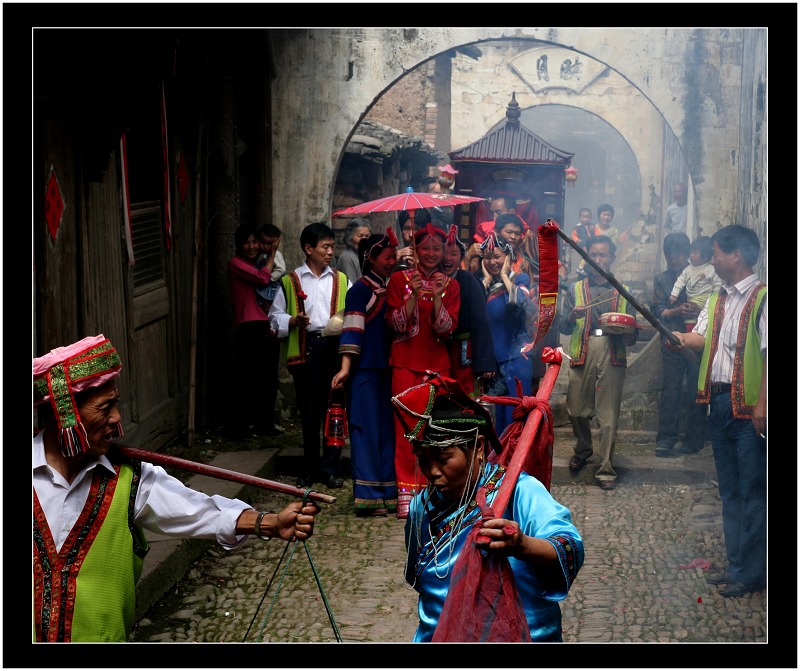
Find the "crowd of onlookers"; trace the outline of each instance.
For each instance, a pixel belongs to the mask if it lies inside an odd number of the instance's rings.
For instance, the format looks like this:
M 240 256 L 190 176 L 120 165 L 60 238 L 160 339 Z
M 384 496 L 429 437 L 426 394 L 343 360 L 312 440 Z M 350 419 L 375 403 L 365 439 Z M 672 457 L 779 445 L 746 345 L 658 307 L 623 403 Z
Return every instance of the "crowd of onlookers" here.
M 420 381 L 428 371 L 437 371 L 457 379 L 470 394 L 517 395 L 516 380 L 521 380 L 524 395 L 534 394 L 545 367 L 535 360 L 542 349 L 523 356 L 523 345 L 532 341 L 537 324 L 538 247 L 528 227 L 500 197 L 492 201 L 492 220 L 481 223 L 479 231 L 467 245 L 452 226 L 446 231 L 426 209 L 399 212 L 396 230 L 374 232 L 367 218 L 352 219 L 344 229 L 343 251 L 335 258 L 335 233 L 323 223 L 307 226 L 300 243 L 307 261 L 289 273 L 279 250 L 281 233 L 273 224 L 254 231 L 242 226 L 236 233 L 236 255 L 230 260 L 229 277 L 236 327 L 236 398 L 232 400 L 229 430 L 233 438 L 279 434 L 274 408 L 280 352 L 298 388 L 297 403 L 304 429 L 307 468 L 301 483 L 323 482 L 336 488 L 344 478 L 336 459 L 324 455 L 327 448 L 321 423 L 330 399 L 332 376 L 349 363 L 363 376 L 365 370 L 383 370 L 389 381 L 389 395 Z M 356 497 L 356 510 L 396 510 L 399 489 L 401 514 L 408 497 L 419 488 L 411 459 L 399 476 L 390 473 L 353 479 L 357 489 L 361 480 L 385 483 L 385 497 L 367 491 Z M 363 429 L 364 389 L 354 384 L 352 372 L 346 388 L 353 469 L 358 468 L 358 433 Z M 499 434 L 511 421 L 510 412 L 499 407 L 495 420 Z M 342 309 L 335 301 L 355 301 L 360 294 L 364 305 Z M 387 443 L 403 442 L 403 428 L 398 426 Z M 380 322 L 380 335 L 372 337 L 368 330 Z M 337 319 L 344 332 L 329 332 Z M 395 445 L 387 445 L 385 453 L 397 452 Z M 366 342 L 351 342 L 354 332 L 362 339 Z M 308 372 L 314 375 L 307 387 L 304 383 Z M 388 405 L 390 424 L 396 423 Z M 300 305 L 295 297 L 306 294 Z M 388 248 L 383 257 L 375 252 Z
M 433 370 L 456 380 L 471 397 L 534 395 L 545 370 L 540 354 L 545 346 L 558 347 L 562 335 L 570 336 L 567 408 L 577 443 L 569 466 L 578 471 L 593 454 L 591 422 L 599 422 L 601 463 L 595 475 L 600 488 L 616 487 L 613 454 L 629 345 L 636 343 L 636 326 L 621 332 L 603 328 L 607 314 L 628 315 L 635 325 L 635 310 L 583 256 L 570 278 L 561 241 L 558 253 L 559 308 L 546 336 L 531 350 L 539 323 L 539 262 L 538 217 L 530 223 L 515 213 L 514 198 L 501 194 L 486 202 L 488 218 L 477 223 L 473 237 L 465 241 L 455 226 L 446 227 L 427 209 L 399 212 L 395 229 L 376 232 L 366 217 L 348 221 L 337 256 L 335 232 L 323 222 L 306 226 L 300 241 L 306 261 L 289 273 L 280 252 L 281 230 L 270 224 L 253 231 L 242 225 L 236 233 L 236 254 L 230 263 L 229 275 L 236 325 L 236 382 L 229 429 L 233 438 L 280 435 L 275 408 L 280 358 L 292 374 L 303 432 L 304 464 L 301 486 L 319 482 L 335 488 L 343 485 L 340 451 L 325 434 L 324 415 L 339 390 L 347 414 L 356 514 L 406 514 L 408 502 L 423 484 L 402 426 L 389 404 L 389 398 L 422 381 Z M 703 236 L 690 243 L 685 233 L 674 232 L 664 242 L 668 269 L 657 278 L 653 312 L 679 330 L 691 330 L 706 299 L 721 283 L 710 262 L 711 239 Z M 691 398 L 698 371 L 682 365 L 665 367 L 656 455 L 673 456 L 702 449 L 706 426 Z M 621 234 L 613 225 L 614 207 L 604 203 L 597 208 L 597 223 L 590 208 L 581 208 L 570 237 L 606 272 L 610 272 Z M 512 423 L 511 406 L 493 405 L 493 419 L 499 436 Z M 666 364 L 677 355 L 664 351 Z M 676 218 L 676 205 L 667 215 Z

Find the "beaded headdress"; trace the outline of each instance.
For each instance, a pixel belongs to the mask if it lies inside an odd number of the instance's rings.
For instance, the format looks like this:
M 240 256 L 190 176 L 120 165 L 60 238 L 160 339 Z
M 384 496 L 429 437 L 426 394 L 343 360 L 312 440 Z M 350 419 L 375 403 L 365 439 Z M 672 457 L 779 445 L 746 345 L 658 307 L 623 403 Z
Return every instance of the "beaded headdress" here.
M 33 379 L 34 407 L 47 402 L 52 408 L 59 430 L 59 444 L 64 456 L 75 456 L 89 449 L 88 438 L 75 401 L 75 394 L 84 390 L 101 386 L 119 375 L 122 365 L 117 351 L 106 337 L 101 335 L 85 338 L 70 346 L 57 348 L 42 357 L 33 359 Z M 118 437 L 123 436 L 122 427 L 117 423 Z
M 455 224 L 451 224 L 447 236 L 445 244 L 447 246 L 457 246 L 460 250 L 462 258 L 463 258 L 467 250 L 466 245 L 459 239 L 458 234 L 458 228 Z
M 497 236 L 496 231 L 490 231 L 484 241 L 480 245 L 481 250 L 485 253 L 487 252 L 491 253 L 496 246 L 498 248 L 503 252 L 509 255 L 512 261 L 516 260 L 513 246 Z
M 499 454 L 502 450 L 488 410 L 469 396 L 456 380 L 442 376 L 437 373 L 429 373 L 422 382 L 392 397 L 395 411 L 404 430 L 404 436 L 410 441 L 423 441 L 444 446 L 449 443 L 454 444 L 478 433 L 485 435 L 491 448 Z

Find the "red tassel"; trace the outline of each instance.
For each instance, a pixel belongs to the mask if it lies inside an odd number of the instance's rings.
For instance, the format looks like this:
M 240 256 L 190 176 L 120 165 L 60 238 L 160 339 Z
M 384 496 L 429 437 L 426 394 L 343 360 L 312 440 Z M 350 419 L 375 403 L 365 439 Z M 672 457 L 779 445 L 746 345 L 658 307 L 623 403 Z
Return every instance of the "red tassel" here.
M 449 229 L 446 241 L 446 244 L 453 245 L 457 244 L 458 237 L 457 236 L 457 226 L 454 224 L 452 224 Z
M 492 253 L 498 245 L 498 240 L 495 231 L 490 231 L 485 240 L 481 245 L 481 247 L 485 252 Z

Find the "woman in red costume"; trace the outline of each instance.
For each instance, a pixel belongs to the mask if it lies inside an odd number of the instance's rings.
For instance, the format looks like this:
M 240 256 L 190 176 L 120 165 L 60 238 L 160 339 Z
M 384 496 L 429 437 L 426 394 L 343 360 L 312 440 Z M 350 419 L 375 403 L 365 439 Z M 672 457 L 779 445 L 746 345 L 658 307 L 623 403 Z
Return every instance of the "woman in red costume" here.
M 443 257 L 446 233 L 429 223 L 415 232 L 414 243 L 417 260 L 416 269 L 397 270 L 390 278 L 387 289 L 387 322 L 392 335 L 389 363 L 392 369 L 392 396 L 422 382 L 426 374 L 432 371 L 447 375 L 450 367 L 448 348 L 450 335 L 457 325 L 460 297 L 459 283 L 438 270 Z M 408 440 L 404 436 L 405 430 L 395 415 L 396 452 L 395 462 L 398 490 L 398 518 L 407 518 L 410 501 L 428 483 L 420 472 Z

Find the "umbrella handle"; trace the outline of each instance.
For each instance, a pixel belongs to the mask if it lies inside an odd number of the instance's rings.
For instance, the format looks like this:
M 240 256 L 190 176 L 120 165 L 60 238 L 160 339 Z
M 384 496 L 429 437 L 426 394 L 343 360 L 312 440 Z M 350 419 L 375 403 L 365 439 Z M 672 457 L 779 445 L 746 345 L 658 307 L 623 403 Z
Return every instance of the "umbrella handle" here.
M 412 209 L 408 211 L 409 213 L 409 221 L 411 222 L 412 230 L 411 242 L 412 256 L 414 264 L 414 269 L 417 270 L 419 265 L 415 242 L 415 211 L 416 210 Z

